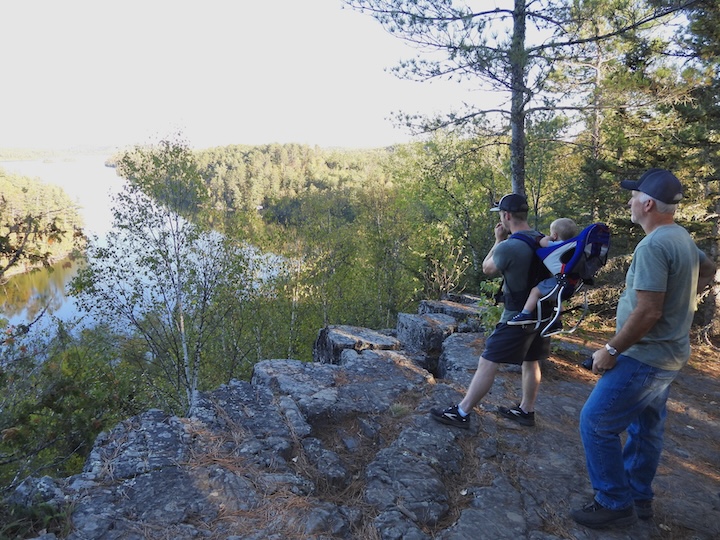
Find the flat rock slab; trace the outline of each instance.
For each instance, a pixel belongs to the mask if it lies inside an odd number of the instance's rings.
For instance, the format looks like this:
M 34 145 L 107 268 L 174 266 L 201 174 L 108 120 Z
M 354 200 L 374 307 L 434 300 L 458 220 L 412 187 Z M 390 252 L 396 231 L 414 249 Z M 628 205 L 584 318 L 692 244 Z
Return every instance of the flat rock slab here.
M 482 308 L 480 307 L 478 302 L 468 303 L 461 303 L 449 300 L 424 300 L 419 303 L 418 312 L 421 315 L 431 313 L 440 313 L 452 316 L 459 321 L 465 320 L 472 317 L 479 317 Z
M 322 363 L 335 364 L 339 363 L 343 351 L 349 349 L 357 351 L 368 350 L 399 350 L 401 346 L 400 342 L 395 338 L 379 332 L 359 327 L 344 325 L 331 325 L 321 330 L 313 346 L 313 361 Z

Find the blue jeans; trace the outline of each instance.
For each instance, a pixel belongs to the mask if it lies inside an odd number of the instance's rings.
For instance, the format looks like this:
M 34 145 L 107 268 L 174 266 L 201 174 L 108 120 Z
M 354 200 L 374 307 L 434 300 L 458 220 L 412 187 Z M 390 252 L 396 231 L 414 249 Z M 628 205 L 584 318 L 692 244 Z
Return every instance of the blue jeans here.
M 651 484 L 654 478 L 662 450 L 667 398 L 671 384 L 678 372 L 659 369 L 640 362 L 628 356 L 620 355 L 615 366 L 600 378 L 581 411 L 580 420 L 580 432 L 585 452 L 590 481 L 596 493 L 595 498 L 604 507 L 614 510 L 626 509 L 636 500 L 649 500 L 653 498 Z M 621 444 L 620 434 L 627 429 L 627 437 L 624 449 Z

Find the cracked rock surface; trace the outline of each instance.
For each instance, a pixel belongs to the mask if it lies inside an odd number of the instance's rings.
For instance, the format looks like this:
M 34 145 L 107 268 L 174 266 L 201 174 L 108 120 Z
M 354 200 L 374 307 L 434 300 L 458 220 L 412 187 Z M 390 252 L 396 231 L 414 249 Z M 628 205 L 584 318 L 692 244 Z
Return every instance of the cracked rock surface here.
M 554 339 L 554 353 L 544 365 L 535 428 L 522 427 L 496 415 L 497 406 L 517 403 L 520 396 L 520 369 L 509 366 L 500 369 L 492 390 L 475 410 L 468 431 L 439 424 L 428 418 L 429 408 L 457 403 L 461 399 L 483 347 L 484 333 L 472 319 L 473 307 L 449 302 L 423 305 L 419 317 L 404 317 L 402 331 L 384 333 L 352 327 L 330 327 L 319 332 L 314 363 L 272 359 L 257 364 L 250 382 L 235 381 L 200 396 L 200 405 L 192 418 L 177 418 L 155 409 L 121 423 L 99 437 L 81 475 L 63 479 L 42 478 L 28 480 L 12 496 L 17 503 L 40 497 L 51 504 L 72 504 L 72 540 L 103 539 L 419 539 L 650 539 L 659 538 L 708 540 L 720 537 L 720 390 L 715 373 L 691 365 L 684 369 L 671 391 L 665 448 L 655 483 L 655 518 L 622 530 L 593 531 L 574 524 L 568 513 L 592 497 L 578 431 L 578 415 L 596 377 L 577 366 L 585 349 Z M 420 340 L 431 349 L 418 350 Z

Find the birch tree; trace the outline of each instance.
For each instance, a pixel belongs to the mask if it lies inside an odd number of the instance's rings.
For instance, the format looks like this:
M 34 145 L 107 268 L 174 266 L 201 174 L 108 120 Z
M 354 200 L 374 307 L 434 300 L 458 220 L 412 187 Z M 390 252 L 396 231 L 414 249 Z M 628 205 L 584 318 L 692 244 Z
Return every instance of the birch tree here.
M 147 343 L 147 354 L 144 362 L 148 381 L 169 409 L 192 415 L 201 383 L 202 368 L 207 361 L 205 346 L 223 330 L 224 304 L 242 299 L 246 279 L 241 250 L 234 248 L 219 234 L 204 230 L 193 220 L 195 212 L 202 208 L 205 197 L 203 185 L 191 151 L 183 143 L 163 141 L 156 147 L 136 149 L 123 155 L 118 165 L 118 173 L 128 181 L 115 200 L 113 226 L 105 242 L 91 241 L 88 251 L 88 265 L 74 282 L 83 306 L 120 329 L 132 329 Z

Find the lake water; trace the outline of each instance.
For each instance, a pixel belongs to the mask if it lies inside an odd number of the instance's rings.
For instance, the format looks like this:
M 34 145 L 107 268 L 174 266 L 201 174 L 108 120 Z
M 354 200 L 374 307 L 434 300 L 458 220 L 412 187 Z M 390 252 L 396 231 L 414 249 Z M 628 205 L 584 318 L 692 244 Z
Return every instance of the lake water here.
M 71 160 L 59 161 L 0 161 L 0 167 L 7 172 L 37 179 L 41 182 L 60 186 L 79 207 L 85 224 L 85 231 L 88 236 L 98 236 L 101 240 L 109 230 L 112 222 L 112 195 L 119 191 L 125 181 L 116 175 L 114 168 L 106 167 L 104 163 L 108 156 L 84 156 Z M 74 301 L 65 295 L 65 288 L 77 271 L 76 264 L 65 261 L 55 266 L 53 273 L 42 270 L 27 275 L 15 276 L 0 290 L 0 313 L 14 325 L 29 322 L 45 307 L 48 313 L 65 320 L 78 314 Z

